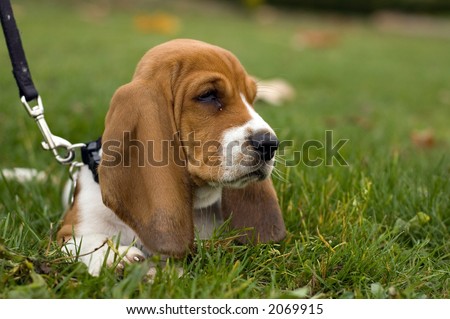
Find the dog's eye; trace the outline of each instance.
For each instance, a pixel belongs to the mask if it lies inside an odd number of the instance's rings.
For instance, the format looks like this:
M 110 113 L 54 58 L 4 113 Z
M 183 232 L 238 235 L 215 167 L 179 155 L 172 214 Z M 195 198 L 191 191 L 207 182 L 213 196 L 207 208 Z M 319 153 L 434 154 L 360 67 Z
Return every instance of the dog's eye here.
M 215 90 L 209 90 L 197 97 L 197 100 L 200 102 L 205 103 L 218 102 L 218 98 L 217 93 Z

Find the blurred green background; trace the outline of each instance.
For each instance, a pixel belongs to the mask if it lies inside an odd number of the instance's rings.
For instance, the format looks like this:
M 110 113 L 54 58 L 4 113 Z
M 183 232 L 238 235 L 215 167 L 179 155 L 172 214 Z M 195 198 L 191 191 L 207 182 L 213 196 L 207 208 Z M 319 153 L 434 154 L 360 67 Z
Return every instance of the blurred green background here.
M 43 183 L 35 182 L 23 185 L 0 177 L 0 259 L 1 297 L 182 297 L 276 297 L 391 298 L 449 297 L 450 163 L 450 21 L 447 1 L 211 1 L 104 0 L 94 1 L 23 1 L 13 4 L 34 81 L 44 101 L 47 120 L 53 133 L 76 143 L 94 140 L 101 134 L 110 99 L 117 88 L 130 80 L 137 62 L 148 49 L 172 38 L 195 38 L 227 48 L 239 58 L 249 73 L 263 80 L 281 78 L 293 87 L 295 96 L 277 107 L 258 101 L 256 108 L 275 130 L 280 140 L 294 140 L 294 146 L 279 157 L 281 163 L 307 140 L 324 141 L 326 130 L 332 130 L 335 140 L 349 139 L 341 152 L 349 165 L 285 167 L 278 163 L 274 181 L 289 233 L 282 245 L 253 248 L 237 247 L 224 240 L 201 246 L 193 262 L 184 264 L 186 277 L 179 279 L 163 275 L 151 286 L 141 284 L 142 271 L 134 267 L 129 279 L 121 282 L 110 272 L 97 279 L 88 277 L 84 265 L 65 263 L 52 240 L 63 212 L 60 198 L 62 186 L 67 179 L 67 169 L 55 163 L 51 155 L 40 148 L 41 137 L 35 124 L 27 115 L 20 104 L 5 45 L 0 45 L 0 168 L 31 167 L 47 172 L 50 177 Z
M 394 10 L 406 12 L 413 12 L 444 13 L 450 11 L 450 3 L 445 0 L 369 0 L 365 1 L 351 0 L 231 0 L 233 1 L 248 6 L 257 6 L 265 3 L 270 5 L 288 8 L 305 9 L 310 9 L 325 11 L 337 11 L 347 13 L 371 13 L 378 10 Z
M 412 15 L 399 12 L 379 11 L 363 16 L 339 14 L 333 11 L 320 14 L 304 10 L 299 0 L 298 8 L 286 11 L 259 1 L 235 1 L 234 5 L 223 1 L 101 1 L 13 1 L 33 77 L 46 105 L 46 115 L 54 132 L 74 142 L 90 140 L 101 134 L 103 118 L 115 88 L 129 80 L 136 64 L 145 51 L 157 44 L 173 38 L 182 37 L 194 38 L 222 46 L 234 52 L 251 74 L 261 79 L 284 78 L 295 88 L 295 100 L 288 101 L 282 109 L 271 109 L 263 104 L 260 110 L 280 119 L 277 125 L 286 139 L 293 129 L 301 141 L 315 136 L 313 132 L 339 127 L 344 136 L 360 128 L 366 135 L 359 143 L 373 141 L 384 144 L 381 149 L 397 150 L 411 146 L 413 151 L 423 152 L 421 145 L 430 144 L 430 153 L 448 143 L 449 126 L 445 115 L 450 101 L 448 81 L 450 25 L 446 16 Z M 29 165 L 28 157 L 47 156 L 34 148 L 40 137 L 16 99 L 17 91 L 11 75 L 6 50 L 1 50 L 1 100 L 7 107 L 2 107 L 0 123 L 7 131 L 16 133 L 1 136 L 6 145 L 19 145 L 14 152 L 2 152 L 1 157 L 3 165 Z M 30 142 L 23 143 L 24 134 Z

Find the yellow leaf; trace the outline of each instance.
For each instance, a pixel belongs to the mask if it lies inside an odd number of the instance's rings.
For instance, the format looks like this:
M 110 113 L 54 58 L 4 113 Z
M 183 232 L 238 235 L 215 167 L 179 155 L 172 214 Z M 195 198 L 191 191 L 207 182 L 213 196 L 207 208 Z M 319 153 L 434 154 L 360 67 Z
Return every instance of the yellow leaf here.
M 180 23 L 177 17 L 169 14 L 163 13 L 157 13 L 155 14 L 146 14 L 138 15 L 134 17 L 134 25 L 137 30 L 143 33 L 156 33 L 170 35 L 174 34 L 178 32 Z

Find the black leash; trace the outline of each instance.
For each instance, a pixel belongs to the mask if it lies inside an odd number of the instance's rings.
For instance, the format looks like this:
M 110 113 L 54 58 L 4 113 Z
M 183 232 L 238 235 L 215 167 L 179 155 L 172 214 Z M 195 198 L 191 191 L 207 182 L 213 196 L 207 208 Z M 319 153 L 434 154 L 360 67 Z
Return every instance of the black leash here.
M 70 175 L 73 182 L 73 188 L 75 188 L 77 168 L 87 164 L 92 171 L 95 179 L 98 183 L 97 167 L 100 161 L 100 156 L 101 140 L 84 144 L 85 143 L 72 144 L 68 141 L 58 136 L 52 134 L 44 117 L 44 109 L 41 97 L 34 85 L 26 58 L 18 28 L 14 16 L 10 0 L 0 0 L 0 18 L 7 47 L 13 70 L 13 74 L 19 90 L 21 101 L 28 113 L 36 122 L 44 138 L 42 145 L 44 149 L 52 151 L 57 161 L 61 164 L 70 165 Z M 80 147 L 81 149 L 83 163 L 75 161 L 75 150 Z M 28 102 L 37 100 L 37 105 L 31 108 Z
M 44 149 L 52 151 L 57 161 L 62 164 L 71 166 L 71 176 L 77 166 L 79 167 L 83 164 L 75 161 L 75 150 L 86 146 L 84 143 L 72 144 L 68 141 L 58 136 L 52 134 L 44 117 L 44 109 L 41 97 L 34 85 L 28 65 L 22 43 L 20 35 L 14 16 L 10 0 L 0 0 L 0 19 L 7 47 L 13 70 L 13 74 L 19 90 L 21 101 L 29 115 L 35 120 L 44 138 L 42 145 Z M 31 108 L 28 102 L 37 100 L 37 105 Z
M 10 0 L 0 0 L 0 18 L 9 54 L 13 69 L 13 73 L 19 90 L 21 101 L 29 115 L 35 120 L 44 138 L 42 145 L 45 150 L 50 150 L 56 159 L 60 164 L 71 165 L 71 166 L 78 165 L 75 161 L 75 149 L 85 146 L 82 144 L 72 144 L 68 141 L 58 136 L 53 135 L 44 117 L 44 109 L 42 100 L 33 83 L 28 65 L 23 48 L 19 31 L 14 16 Z M 28 102 L 36 99 L 37 105 L 31 108 Z
M 26 101 L 31 101 L 35 99 L 39 96 L 37 91 L 33 83 L 20 36 L 13 13 L 10 1 L 8 0 L 0 0 L 0 18 L 6 42 L 13 68 L 13 74 L 19 89 L 19 93 L 21 97 L 25 97 Z

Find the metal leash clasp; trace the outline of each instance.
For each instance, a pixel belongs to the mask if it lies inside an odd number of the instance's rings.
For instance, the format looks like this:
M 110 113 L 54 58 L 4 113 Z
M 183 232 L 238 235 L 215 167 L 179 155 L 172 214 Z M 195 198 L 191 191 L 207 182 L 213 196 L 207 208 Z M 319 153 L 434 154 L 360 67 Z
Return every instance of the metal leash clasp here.
M 46 150 L 51 150 L 55 158 L 60 164 L 69 165 L 74 161 L 75 157 L 75 149 L 80 148 L 86 145 L 82 143 L 72 144 L 68 141 L 58 136 L 52 134 L 48 125 L 44 117 L 44 107 L 40 96 L 37 97 L 37 105 L 31 108 L 25 97 L 26 96 L 21 96 L 21 101 L 30 116 L 34 119 L 38 126 L 43 136 L 44 140 L 42 143 L 42 147 Z M 61 150 L 66 152 L 62 154 Z

